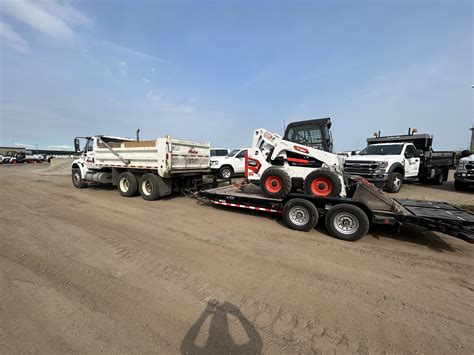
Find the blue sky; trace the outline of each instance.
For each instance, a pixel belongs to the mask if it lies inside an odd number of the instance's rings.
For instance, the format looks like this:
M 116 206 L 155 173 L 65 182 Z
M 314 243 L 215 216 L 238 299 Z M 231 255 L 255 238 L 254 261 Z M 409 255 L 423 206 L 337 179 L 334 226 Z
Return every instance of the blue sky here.
M 71 146 L 75 135 L 102 134 L 133 136 L 136 128 L 141 128 L 142 138 L 152 138 L 169 134 L 183 139 L 208 140 L 215 146 L 234 148 L 251 144 L 252 130 L 262 127 L 282 134 L 284 122 L 321 117 L 332 117 L 336 150 L 362 148 L 367 137 L 379 129 L 384 134 L 405 133 L 410 126 L 435 135 L 435 149 L 454 149 L 468 147 L 473 119 L 473 7 L 471 1 L 215 1 L 117 1 L 1 0 L 0 5 L 0 144 L 37 144 L 42 147 Z

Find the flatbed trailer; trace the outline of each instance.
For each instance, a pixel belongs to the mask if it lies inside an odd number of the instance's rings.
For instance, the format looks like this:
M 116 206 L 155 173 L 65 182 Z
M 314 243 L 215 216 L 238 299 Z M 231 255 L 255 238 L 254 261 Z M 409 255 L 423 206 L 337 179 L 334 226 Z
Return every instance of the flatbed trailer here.
M 333 237 L 349 241 L 355 241 L 367 234 L 370 226 L 375 224 L 390 225 L 417 225 L 427 229 L 441 232 L 474 244 L 474 215 L 456 206 L 443 202 L 388 198 L 376 190 L 368 182 L 358 182 L 353 198 L 325 197 L 318 197 L 300 193 L 292 193 L 282 199 L 276 199 L 265 197 L 259 187 L 251 184 L 242 186 L 232 185 L 200 191 L 199 196 L 214 204 L 219 205 L 281 214 L 286 226 L 292 229 L 303 231 L 309 231 L 313 229 L 320 219 L 324 219 L 327 230 Z

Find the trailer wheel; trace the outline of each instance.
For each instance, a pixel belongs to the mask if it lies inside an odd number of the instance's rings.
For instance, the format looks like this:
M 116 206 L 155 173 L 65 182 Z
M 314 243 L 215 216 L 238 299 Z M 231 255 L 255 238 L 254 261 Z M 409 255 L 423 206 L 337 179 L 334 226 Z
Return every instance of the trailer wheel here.
M 265 195 L 272 198 L 282 198 L 289 194 L 291 190 L 292 185 L 291 180 L 289 176 L 286 172 L 279 168 L 271 167 L 262 174 L 260 186 Z
M 73 184 L 75 187 L 81 189 L 87 187 L 87 183 L 83 181 L 81 174 L 81 172 L 79 168 L 73 168 L 72 171 L 72 176 L 71 174 Z
M 398 193 L 401 188 L 403 181 L 403 177 L 400 173 L 396 172 L 393 172 L 389 174 L 386 184 L 386 190 L 391 193 Z
M 136 176 L 133 173 L 129 172 L 123 172 L 118 176 L 118 180 L 117 184 L 118 190 L 121 196 L 126 197 L 131 197 L 136 196 L 138 188 L 138 184 Z
M 367 234 L 370 225 L 369 220 L 365 212 L 361 209 L 359 207 L 347 204 L 340 204 L 332 207 L 327 213 L 325 219 L 326 228 L 333 237 L 348 241 L 355 241 Z
M 310 173 L 306 178 L 304 182 L 304 188 L 306 193 L 315 196 L 333 197 L 337 197 L 340 195 L 342 187 L 339 179 L 336 174 L 330 171 L 321 169 L 322 170 L 316 170 Z
M 284 205 L 283 210 L 283 218 L 285 225 L 292 229 L 300 231 L 309 231 L 313 229 L 316 225 L 318 221 L 319 217 L 318 211 L 314 205 L 310 202 L 304 199 L 294 198 L 289 201 Z

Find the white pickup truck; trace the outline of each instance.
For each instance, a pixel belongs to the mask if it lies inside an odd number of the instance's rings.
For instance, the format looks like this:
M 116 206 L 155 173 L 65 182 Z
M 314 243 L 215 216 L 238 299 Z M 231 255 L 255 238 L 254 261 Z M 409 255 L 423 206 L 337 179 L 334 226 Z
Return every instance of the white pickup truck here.
M 210 162 L 210 166 L 213 172 L 217 174 L 219 178 L 224 179 L 229 179 L 237 175 L 245 173 L 245 154 L 248 148 L 232 150 L 227 156 L 223 157 L 212 157 Z
M 345 174 L 362 176 L 379 187 L 385 188 L 389 192 L 395 193 L 399 191 L 404 180 L 416 179 L 423 183 L 441 184 L 447 180 L 449 169 L 454 166 L 454 152 L 435 152 L 431 149 L 432 143 L 432 136 L 427 134 L 411 134 L 400 136 L 378 137 L 368 139 L 368 146 L 357 154 L 347 158 L 344 163 L 344 170 Z
M 463 151 L 461 154 L 461 158 L 459 161 L 456 171 L 454 175 L 455 180 L 454 185 L 456 190 L 461 191 L 468 190 L 470 186 L 474 186 L 474 154 L 472 154 L 468 151 Z
M 90 183 L 112 184 L 117 186 L 120 194 L 125 197 L 135 196 L 138 191 L 145 200 L 154 200 L 169 195 L 174 191 L 180 191 L 187 188 L 192 188 L 194 183 L 198 180 L 202 180 L 204 175 L 210 174 L 210 142 L 204 143 L 173 139 L 169 136 L 152 140 L 139 141 L 127 138 L 97 135 L 99 136 L 76 137 L 74 143 L 76 152 L 81 152 L 81 157 L 72 163 L 72 181 L 75 187 L 84 188 Z M 80 138 L 85 139 L 84 149 L 80 148 Z

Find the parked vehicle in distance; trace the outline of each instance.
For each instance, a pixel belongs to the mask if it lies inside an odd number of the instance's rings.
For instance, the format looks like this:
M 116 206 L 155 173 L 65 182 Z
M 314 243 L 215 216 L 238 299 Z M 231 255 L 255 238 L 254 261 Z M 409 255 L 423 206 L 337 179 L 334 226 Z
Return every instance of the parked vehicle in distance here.
M 97 135 L 85 137 L 75 137 L 74 144 L 76 152 L 81 154 L 80 158 L 72 162 L 72 183 L 77 188 L 84 188 L 90 183 L 111 184 L 117 187 L 120 194 L 125 197 L 131 197 L 139 194 L 146 200 L 155 200 L 169 195 L 173 192 L 195 187 L 198 182 L 203 180 L 204 175 L 210 174 L 210 145 L 208 141 L 204 143 L 173 139 L 169 136 L 146 141 L 134 140 L 127 138 Z M 84 149 L 80 148 L 80 138 L 85 139 Z
M 11 151 L 7 151 L 5 156 L 3 156 L 2 161 L 3 164 L 17 164 L 26 163 L 26 156 L 25 152 Z
M 26 162 L 29 163 L 41 163 L 44 161 L 44 157 L 42 155 L 38 154 L 33 154 L 33 152 L 28 150 L 26 152 L 25 150 L 26 158 Z
M 215 157 L 211 158 L 210 166 L 212 170 L 219 178 L 224 179 L 228 179 L 232 178 L 237 175 L 243 175 L 245 172 L 245 153 L 247 152 L 247 148 L 242 149 L 237 149 L 232 151 L 226 156 L 222 159 L 215 159 Z
M 356 155 L 348 157 L 344 163 L 344 170 L 345 174 L 362 176 L 379 187 L 385 188 L 389 192 L 395 193 L 399 191 L 404 181 L 412 179 L 425 183 L 441 184 L 447 180 L 449 169 L 454 166 L 455 152 L 449 151 L 436 152 L 432 150 L 433 136 L 428 134 L 414 134 L 416 129 L 410 130 L 407 135 L 381 137 L 380 135 L 367 139 L 368 146 Z
M 469 189 L 469 187 L 474 186 L 474 154 L 466 150 L 461 153 L 461 158 L 457 167 L 456 171 L 454 175 L 455 180 L 454 185 L 456 190 L 460 191 L 464 191 Z

